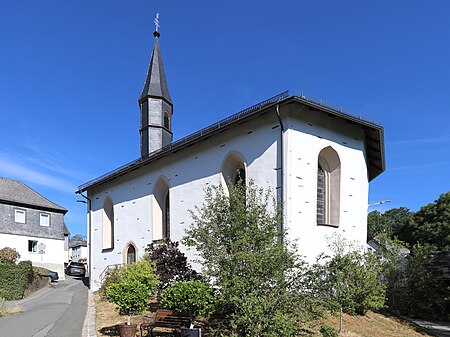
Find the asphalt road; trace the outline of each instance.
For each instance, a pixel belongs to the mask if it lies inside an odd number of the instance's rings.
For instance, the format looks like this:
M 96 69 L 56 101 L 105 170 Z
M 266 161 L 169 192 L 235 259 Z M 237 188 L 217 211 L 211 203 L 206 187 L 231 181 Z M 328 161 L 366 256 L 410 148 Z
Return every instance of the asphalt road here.
M 67 276 L 66 280 L 55 282 L 50 284 L 49 288 L 41 290 L 37 293 L 24 300 L 8 303 L 8 306 L 17 305 L 21 308 L 23 312 L 9 316 L 0 319 L 0 336 L 31 337 L 80 337 L 82 332 L 83 324 L 86 314 L 87 307 L 88 289 L 81 278 Z

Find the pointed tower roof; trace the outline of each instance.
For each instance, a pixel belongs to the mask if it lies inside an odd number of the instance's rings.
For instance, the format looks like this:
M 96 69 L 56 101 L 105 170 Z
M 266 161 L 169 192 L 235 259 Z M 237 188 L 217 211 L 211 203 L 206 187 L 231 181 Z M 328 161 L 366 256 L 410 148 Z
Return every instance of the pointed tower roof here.
M 154 33 L 155 40 L 148 70 L 143 90 L 139 98 L 140 103 L 144 98 L 149 97 L 156 97 L 161 98 L 172 104 L 172 102 L 169 91 L 166 79 L 165 74 L 162 58 L 159 45 L 159 40 L 160 34 L 158 30 L 159 24 L 155 18 L 156 29 Z

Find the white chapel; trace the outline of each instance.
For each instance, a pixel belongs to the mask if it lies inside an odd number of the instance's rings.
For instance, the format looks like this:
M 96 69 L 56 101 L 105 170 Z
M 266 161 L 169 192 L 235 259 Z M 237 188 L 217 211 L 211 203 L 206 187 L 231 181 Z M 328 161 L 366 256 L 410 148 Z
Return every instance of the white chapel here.
M 91 289 L 96 290 L 100 287 L 105 270 L 114 265 L 134 262 L 142 257 L 147 244 L 166 237 L 176 242 L 183 237 L 185 230 L 192 222 L 189 211 L 202 203 L 205 185 L 237 181 L 238 177 L 254 181 L 256 185 L 270 188 L 279 198 L 283 206 L 283 226 L 288 232 L 288 236 L 297 242 L 300 255 L 311 261 L 328 246 L 326 238 L 338 233 L 348 240 L 366 243 L 369 182 L 385 170 L 383 128 L 376 124 L 331 108 L 301 96 L 290 95 L 285 92 L 243 110 L 173 143 L 172 124 L 177 122 L 172 110 L 174 106 L 166 79 L 159 44 L 160 32 L 154 31 L 154 44 L 144 87 L 138 101 L 140 108 L 140 158 L 133 161 L 80 186 L 77 192 L 88 200 L 88 245 Z M 191 260 L 195 258 L 193 251 L 184 251 Z

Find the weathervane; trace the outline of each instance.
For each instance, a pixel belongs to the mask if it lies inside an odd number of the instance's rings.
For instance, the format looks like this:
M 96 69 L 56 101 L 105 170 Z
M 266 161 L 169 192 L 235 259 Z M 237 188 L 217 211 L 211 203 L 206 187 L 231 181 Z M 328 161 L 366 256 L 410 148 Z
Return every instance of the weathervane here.
M 154 20 L 155 28 L 155 32 L 158 32 L 159 34 L 159 26 L 160 28 L 159 19 L 159 13 L 157 13 L 155 18 Z

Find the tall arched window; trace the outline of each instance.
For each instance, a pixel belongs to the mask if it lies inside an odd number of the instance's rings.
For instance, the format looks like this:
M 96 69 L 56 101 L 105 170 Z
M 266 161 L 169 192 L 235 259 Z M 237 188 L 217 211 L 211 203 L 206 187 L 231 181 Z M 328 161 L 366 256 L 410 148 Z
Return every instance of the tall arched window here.
M 129 264 L 136 262 L 136 250 L 133 244 L 130 244 L 127 249 L 126 256 L 126 263 Z
M 152 219 L 153 239 L 154 241 L 163 239 L 164 238 L 170 238 L 170 194 L 169 187 L 166 180 L 161 177 L 157 182 L 154 189 L 153 194 Z
M 339 226 L 340 218 L 340 191 L 341 169 L 340 159 L 336 151 L 330 147 L 326 147 L 319 153 L 317 169 L 317 199 L 316 218 L 317 224 L 324 225 Z
M 107 197 L 104 202 L 103 208 L 102 231 L 102 249 L 105 250 L 114 249 L 114 213 L 113 204 L 111 198 Z

